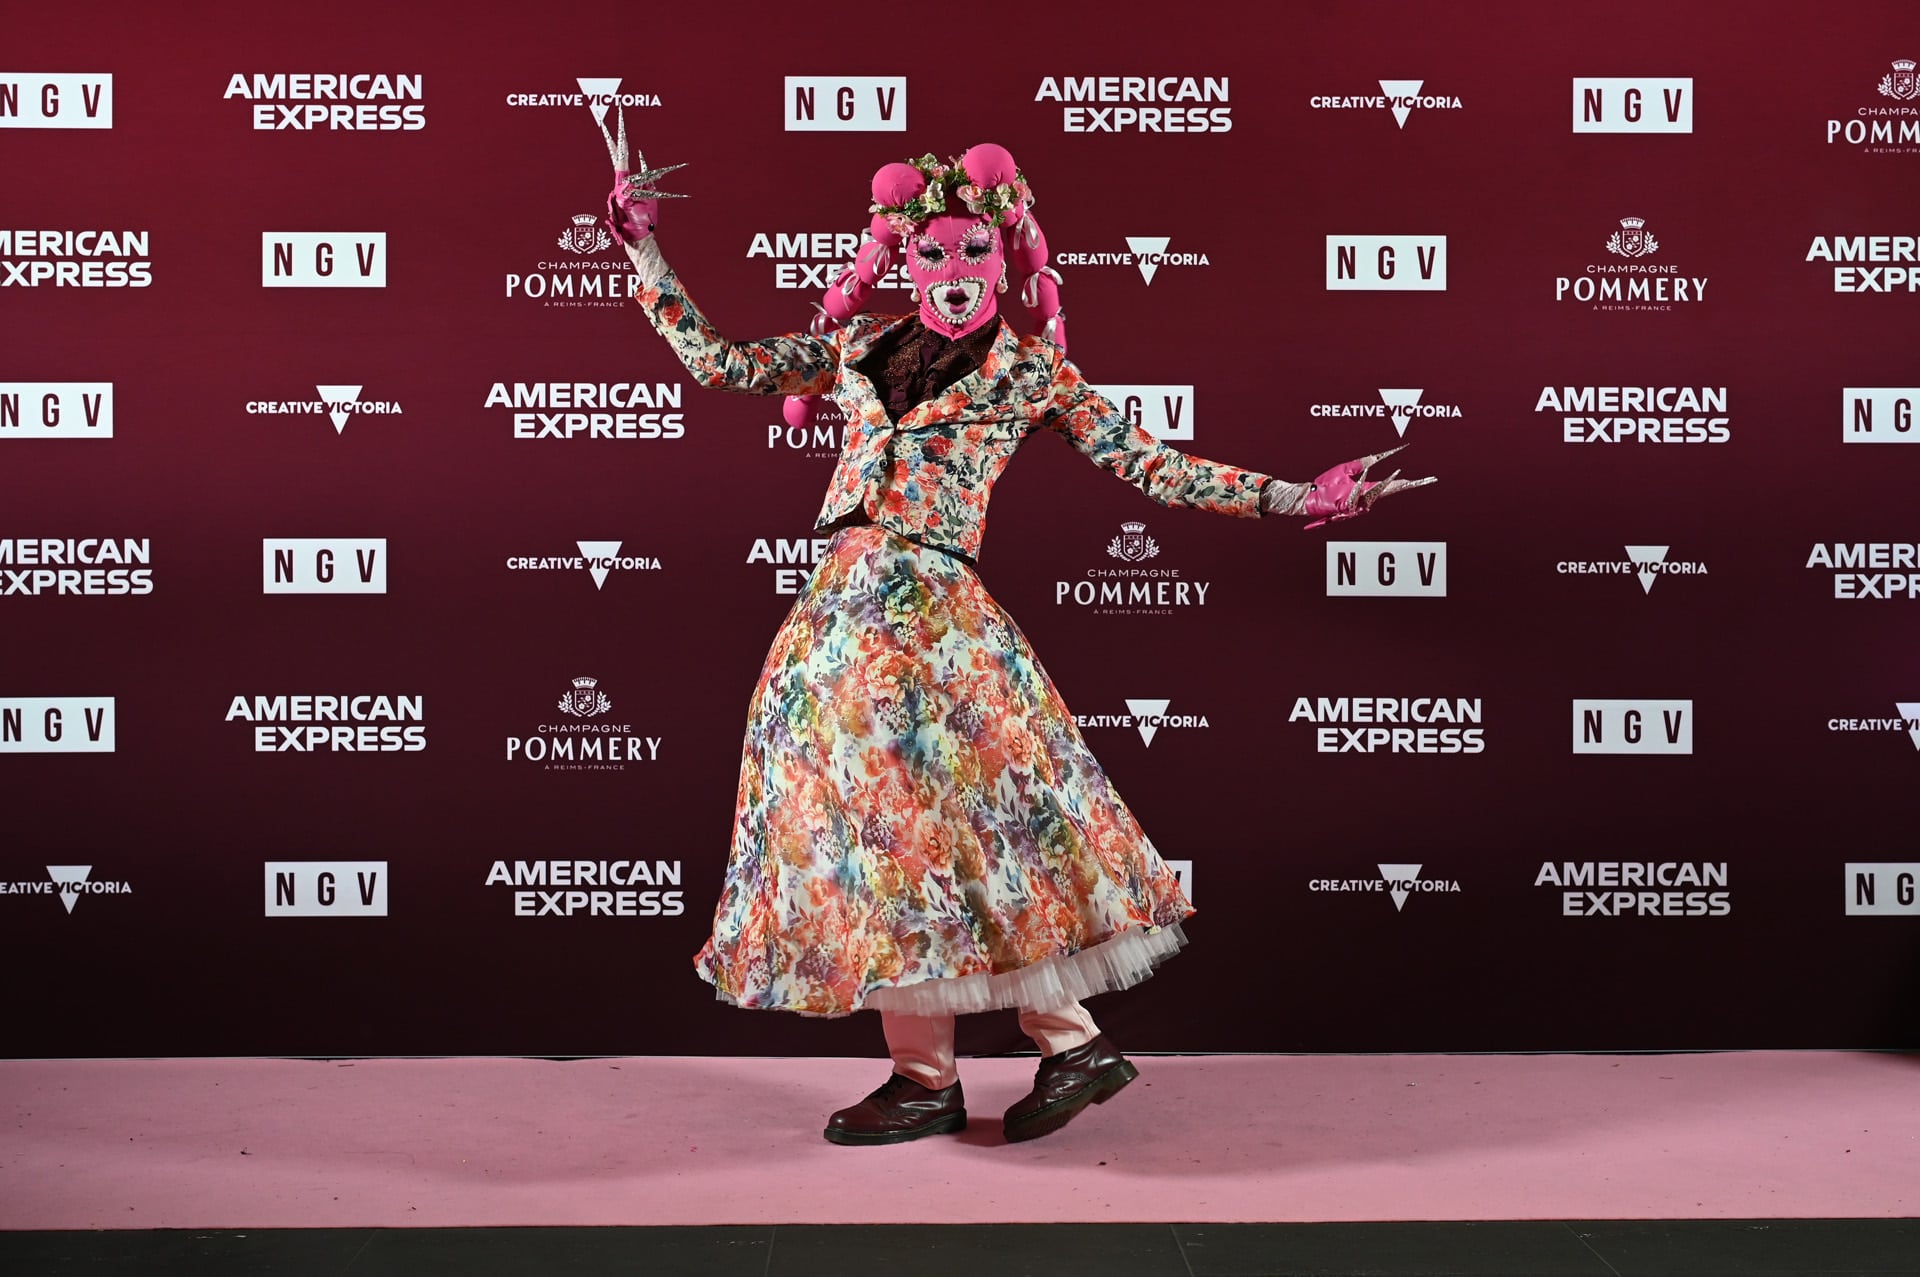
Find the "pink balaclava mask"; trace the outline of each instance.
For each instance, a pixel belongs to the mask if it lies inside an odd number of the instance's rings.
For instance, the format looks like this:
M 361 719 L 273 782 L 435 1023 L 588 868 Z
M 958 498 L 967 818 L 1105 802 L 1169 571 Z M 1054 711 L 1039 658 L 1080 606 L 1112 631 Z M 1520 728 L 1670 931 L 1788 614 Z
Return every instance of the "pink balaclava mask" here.
M 1005 269 L 1001 232 L 984 218 L 968 215 L 937 215 L 905 239 L 906 268 L 920 296 L 920 319 L 932 331 L 953 340 L 972 332 L 997 317 L 996 289 Z

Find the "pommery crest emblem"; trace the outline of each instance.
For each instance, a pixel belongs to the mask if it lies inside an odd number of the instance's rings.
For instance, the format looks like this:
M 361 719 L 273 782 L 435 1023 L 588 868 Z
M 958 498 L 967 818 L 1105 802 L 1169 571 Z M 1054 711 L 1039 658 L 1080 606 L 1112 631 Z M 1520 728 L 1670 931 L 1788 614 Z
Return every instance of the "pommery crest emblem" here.
M 591 677 L 580 677 L 572 680 L 573 690 L 561 698 L 557 706 L 563 713 L 581 717 L 593 717 L 611 710 L 610 698 L 603 692 L 596 691 L 598 679 Z
M 584 255 L 604 251 L 613 244 L 609 234 L 599 223 L 599 219 L 594 214 L 581 214 L 572 216 L 570 227 L 557 241 L 559 247 L 578 254 Z
M 1920 76 L 1916 76 L 1916 61 L 1912 59 L 1897 59 L 1892 64 L 1892 73 L 1882 76 L 1877 89 L 1881 95 L 1902 101 L 1920 100 Z
M 1636 217 L 1620 218 L 1620 229 L 1612 234 L 1607 243 L 1608 252 L 1631 258 L 1650 255 L 1658 250 L 1658 242 L 1652 234 L 1645 231 L 1645 219 Z
M 1145 523 L 1130 521 L 1122 524 L 1122 531 L 1110 541 L 1106 551 L 1110 556 L 1130 562 L 1140 562 L 1158 555 L 1159 548 L 1156 542 L 1145 534 Z

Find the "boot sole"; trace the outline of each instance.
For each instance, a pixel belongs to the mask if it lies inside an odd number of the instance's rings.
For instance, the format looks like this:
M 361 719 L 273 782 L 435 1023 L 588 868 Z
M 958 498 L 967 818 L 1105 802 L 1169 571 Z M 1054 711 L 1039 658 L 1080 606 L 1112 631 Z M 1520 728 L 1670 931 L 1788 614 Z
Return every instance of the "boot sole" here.
M 1019 1142 L 1044 1136 L 1060 1129 L 1090 1103 L 1104 1103 L 1138 1076 L 1138 1069 L 1128 1061 L 1123 1060 L 1091 1083 L 1078 1095 L 1016 1122 L 1009 1121 L 1003 1125 L 1007 1142 Z
M 856 1146 L 892 1144 L 906 1142 L 937 1134 L 957 1133 L 966 1129 L 966 1114 L 961 1112 L 938 1119 L 923 1126 L 899 1131 L 870 1133 L 826 1128 L 823 1132 L 825 1139 L 836 1144 Z

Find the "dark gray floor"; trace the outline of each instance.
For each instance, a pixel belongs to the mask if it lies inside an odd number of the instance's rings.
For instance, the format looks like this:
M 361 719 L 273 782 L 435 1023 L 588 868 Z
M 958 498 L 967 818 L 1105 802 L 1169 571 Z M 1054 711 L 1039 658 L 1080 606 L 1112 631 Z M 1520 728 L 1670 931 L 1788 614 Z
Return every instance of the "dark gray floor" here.
M 1247 1225 L 964 1225 L 307 1230 L 22 1232 L 0 1234 L 0 1272 L 10 1277 L 80 1274 L 274 1274 L 289 1277 L 491 1277 L 509 1274 L 657 1274 L 667 1277 L 1063 1277 L 1667 1277 L 1771 1277 L 1856 1274 L 1920 1276 L 1920 1220 L 1406 1223 Z

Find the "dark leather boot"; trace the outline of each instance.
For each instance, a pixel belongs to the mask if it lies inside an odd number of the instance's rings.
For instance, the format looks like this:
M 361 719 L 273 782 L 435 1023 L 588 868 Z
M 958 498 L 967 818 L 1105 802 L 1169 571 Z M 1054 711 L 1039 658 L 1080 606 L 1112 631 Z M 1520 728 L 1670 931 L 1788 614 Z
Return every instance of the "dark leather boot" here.
M 1004 1119 L 1006 1140 L 1013 1142 L 1036 1138 L 1060 1129 L 1089 1103 L 1103 1103 L 1139 1075 L 1137 1069 L 1102 1034 L 1080 1047 L 1040 1060 L 1032 1092 L 1007 1110 Z
M 932 1090 L 896 1073 L 860 1103 L 833 1113 L 823 1133 L 827 1141 L 847 1145 L 888 1144 L 909 1141 L 930 1135 L 965 1130 L 966 1122 L 963 1094 L 959 1081 L 944 1089 Z

